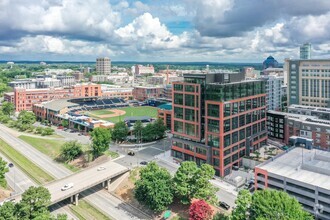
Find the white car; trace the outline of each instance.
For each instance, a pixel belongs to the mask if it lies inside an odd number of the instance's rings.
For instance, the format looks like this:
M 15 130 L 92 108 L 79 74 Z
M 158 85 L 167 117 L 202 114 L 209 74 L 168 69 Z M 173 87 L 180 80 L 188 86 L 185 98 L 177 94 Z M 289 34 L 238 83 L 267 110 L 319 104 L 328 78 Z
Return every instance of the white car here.
M 75 185 L 73 183 L 69 183 L 65 185 L 60 189 L 63 191 L 67 190 L 73 187 Z
M 97 168 L 97 171 L 101 171 L 107 169 L 105 167 L 101 166 Z

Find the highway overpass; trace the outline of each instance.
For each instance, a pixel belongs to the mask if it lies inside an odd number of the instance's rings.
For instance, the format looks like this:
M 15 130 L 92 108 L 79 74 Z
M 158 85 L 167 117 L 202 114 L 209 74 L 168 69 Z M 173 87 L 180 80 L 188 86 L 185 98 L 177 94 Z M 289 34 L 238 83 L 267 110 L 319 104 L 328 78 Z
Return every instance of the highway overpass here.
M 109 161 L 93 167 L 87 168 L 81 171 L 61 179 L 49 183 L 43 186 L 48 189 L 51 195 L 51 205 L 55 204 L 66 199 L 70 198 L 72 203 L 78 204 L 79 193 L 82 192 L 99 184 L 106 187 L 110 190 L 110 185 L 113 180 L 123 175 L 129 171 L 129 169 L 121 165 L 111 161 Z M 64 191 L 61 190 L 62 187 L 69 183 L 73 183 L 73 187 Z M 15 201 L 20 201 L 21 195 L 15 196 Z M 98 170 L 99 167 L 104 167 L 104 170 Z

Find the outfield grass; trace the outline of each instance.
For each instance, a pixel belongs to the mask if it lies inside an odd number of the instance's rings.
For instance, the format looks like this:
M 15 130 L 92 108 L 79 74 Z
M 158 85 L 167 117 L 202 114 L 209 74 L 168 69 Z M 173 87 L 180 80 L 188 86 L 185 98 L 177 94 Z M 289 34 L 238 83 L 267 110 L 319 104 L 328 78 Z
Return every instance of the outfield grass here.
M 156 118 L 157 116 L 157 108 L 148 106 L 142 106 L 138 107 L 129 107 L 119 108 L 117 109 L 122 110 L 126 112 L 124 115 L 114 117 L 102 118 L 104 120 L 110 121 L 114 123 L 121 121 L 123 121 L 125 117 L 136 116 L 149 116 L 153 118 Z M 94 113 L 96 112 L 100 113 L 99 112 L 103 110 L 98 110 L 94 111 L 91 111 L 91 114 L 96 115 L 98 115 Z M 102 114 L 98 114 L 99 117 Z
M 92 114 L 97 115 L 106 115 L 113 114 L 115 113 L 110 110 L 104 109 L 101 110 L 96 110 L 92 112 Z
M 40 184 L 44 184 L 53 180 L 55 179 L 39 167 L 37 166 L 20 153 L 7 144 L 6 142 L 1 139 L 0 140 L 0 151 L 17 166 L 24 172 L 32 179 L 37 183 Z
M 93 206 L 87 202 L 83 200 L 79 200 L 78 205 L 79 206 L 70 205 L 70 208 L 77 217 L 81 220 L 109 220 L 111 219 Z
M 29 136 L 21 135 L 19 138 L 29 144 L 34 147 L 41 152 L 47 155 L 53 159 L 55 159 L 60 153 L 61 146 L 66 142 L 64 141 L 50 139 L 33 137 Z

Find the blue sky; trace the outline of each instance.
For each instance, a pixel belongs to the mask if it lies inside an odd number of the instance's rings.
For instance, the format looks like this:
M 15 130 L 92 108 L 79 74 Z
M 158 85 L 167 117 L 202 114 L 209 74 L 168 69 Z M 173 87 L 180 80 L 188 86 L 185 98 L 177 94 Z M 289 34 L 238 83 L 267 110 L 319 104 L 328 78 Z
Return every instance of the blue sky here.
M 123 61 L 179 61 L 242 62 L 262 62 L 268 55 L 272 55 L 281 63 L 285 57 L 298 58 L 299 45 L 310 41 L 313 46 L 312 56 L 316 58 L 329 58 L 330 42 L 330 0 L 324 0 L 180 0 L 144 0 L 138 1 L 102 0 L 0 0 L 0 60 L 49 60 L 92 61 L 101 56 L 109 56 L 112 60 Z

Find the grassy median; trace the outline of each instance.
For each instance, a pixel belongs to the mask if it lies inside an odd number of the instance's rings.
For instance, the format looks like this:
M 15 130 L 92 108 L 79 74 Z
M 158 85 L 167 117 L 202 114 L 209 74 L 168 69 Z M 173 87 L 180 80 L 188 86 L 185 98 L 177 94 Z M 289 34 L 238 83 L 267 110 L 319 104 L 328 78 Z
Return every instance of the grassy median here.
M 17 151 L 6 143 L 6 142 L 1 139 L 0 140 L 0 151 L 17 166 L 24 172 L 32 179 L 37 183 L 40 184 L 44 184 L 53 180 L 55 179 L 39 167 L 29 160 L 19 152 Z
M 93 206 L 87 202 L 83 200 L 79 200 L 78 206 L 72 205 L 70 205 L 70 208 L 75 215 L 81 220 L 111 220 L 111 219 Z

